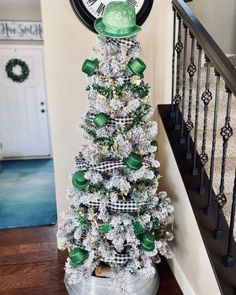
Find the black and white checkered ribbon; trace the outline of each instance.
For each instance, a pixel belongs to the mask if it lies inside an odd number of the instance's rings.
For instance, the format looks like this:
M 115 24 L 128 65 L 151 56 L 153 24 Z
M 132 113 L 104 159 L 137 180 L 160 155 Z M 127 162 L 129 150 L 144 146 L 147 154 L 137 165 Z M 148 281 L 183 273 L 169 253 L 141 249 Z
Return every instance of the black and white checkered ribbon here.
M 105 42 L 108 44 L 109 44 L 119 47 L 124 46 L 132 48 L 133 47 L 137 46 L 137 41 L 133 40 L 135 39 L 129 38 L 123 38 L 119 39 L 107 38 Z
M 132 200 L 127 202 L 121 201 L 113 202 L 109 201 L 106 207 L 112 211 L 117 212 L 137 212 L 137 210 L 143 207 L 147 206 L 147 202 L 139 202 L 138 204 L 134 201 Z M 96 208 L 100 206 L 101 201 L 98 200 L 98 201 L 89 202 L 86 204 L 92 207 L 96 207 Z
M 122 265 L 126 263 L 127 263 L 127 261 L 132 259 L 131 255 L 127 254 L 116 254 L 115 257 L 110 258 L 106 260 L 102 260 L 105 262 L 109 263 L 113 263 L 117 264 Z
M 115 169 L 120 168 L 126 167 L 123 162 L 124 161 L 111 161 L 101 162 L 101 163 L 96 165 L 92 165 L 85 161 L 81 160 L 77 157 L 76 158 L 76 164 L 77 168 L 85 170 L 91 170 L 99 172 L 103 172 L 115 170 Z
M 132 124 L 133 120 L 133 118 L 129 117 L 123 117 L 121 118 L 110 118 L 107 124 L 110 125 L 114 125 L 114 126 L 118 125 L 122 125 L 126 126 Z M 88 114 L 88 118 L 90 122 L 90 123 L 94 124 L 93 121 L 95 119 L 96 115 L 94 114 Z

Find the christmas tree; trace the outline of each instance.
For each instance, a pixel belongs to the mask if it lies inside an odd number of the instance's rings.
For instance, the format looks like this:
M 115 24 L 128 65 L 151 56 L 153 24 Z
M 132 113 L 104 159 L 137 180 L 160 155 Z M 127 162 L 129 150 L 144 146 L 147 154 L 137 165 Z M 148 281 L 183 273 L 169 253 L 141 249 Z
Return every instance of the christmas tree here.
M 152 277 L 156 271 L 152 263 L 158 263 L 161 255 L 171 259 L 172 255 L 168 242 L 174 237 L 168 228 L 168 222 L 173 210 L 166 192 L 158 192 L 159 169 L 160 163 L 155 159 L 158 146 L 155 138 L 157 134 L 157 123 L 148 120 L 152 113 L 152 109 L 149 103 L 149 85 L 143 81 L 146 65 L 138 56 L 140 51 L 140 44 L 136 39 L 136 35 L 140 29 L 135 22 L 135 12 L 133 6 L 127 3 L 118 1 L 110 3 L 107 7 L 103 17 L 95 22 L 95 28 L 99 33 L 98 37 L 99 49 L 93 49 L 94 57 L 85 61 L 82 68 L 83 72 L 87 74 L 87 86 L 89 105 L 88 110 L 82 119 L 82 127 L 88 144 L 82 146 L 81 150 L 76 158 L 76 168 L 71 178 L 72 185 L 68 192 L 70 207 L 63 213 L 63 222 L 59 225 L 58 235 L 60 243 L 60 249 L 70 249 L 66 265 L 66 274 L 70 284 L 78 284 L 83 280 L 92 276 L 97 267 L 104 264 L 111 268 L 113 286 L 118 285 L 124 289 L 131 276 Z

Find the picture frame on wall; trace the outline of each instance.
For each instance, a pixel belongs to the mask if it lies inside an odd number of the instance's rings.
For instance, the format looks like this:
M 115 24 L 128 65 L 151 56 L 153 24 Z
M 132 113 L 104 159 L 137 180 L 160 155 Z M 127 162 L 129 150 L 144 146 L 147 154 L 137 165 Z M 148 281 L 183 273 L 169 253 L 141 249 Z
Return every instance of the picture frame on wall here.
M 16 40 L 37 41 L 43 41 L 43 31 L 42 22 L 32 21 L 0 21 L 0 40 Z

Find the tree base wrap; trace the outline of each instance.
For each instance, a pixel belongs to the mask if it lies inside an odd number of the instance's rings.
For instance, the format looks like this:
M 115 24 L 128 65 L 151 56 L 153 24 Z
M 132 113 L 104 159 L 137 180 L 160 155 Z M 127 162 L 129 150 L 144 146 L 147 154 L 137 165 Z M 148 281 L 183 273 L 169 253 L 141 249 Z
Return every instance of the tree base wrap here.
M 160 284 L 160 280 L 158 270 L 153 277 L 146 279 L 140 279 L 139 277 L 135 277 L 131 279 L 129 284 L 127 284 L 127 288 L 126 293 L 122 293 L 122 290 L 118 288 L 114 288 L 110 286 L 110 278 L 100 278 L 92 276 L 90 280 L 85 280 L 77 285 L 69 285 L 67 281 L 67 277 L 65 277 L 65 284 L 69 295 L 120 295 L 124 294 L 129 295 L 156 295 Z

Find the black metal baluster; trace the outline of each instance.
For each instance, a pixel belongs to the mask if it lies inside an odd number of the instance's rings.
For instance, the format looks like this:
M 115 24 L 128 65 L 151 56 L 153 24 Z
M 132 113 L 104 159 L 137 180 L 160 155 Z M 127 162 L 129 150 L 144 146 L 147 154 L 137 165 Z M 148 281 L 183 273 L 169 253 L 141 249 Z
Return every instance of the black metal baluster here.
M 192 175 L 198 175 L 198 170 L 196 164 L 197 152 L 198 134 L 198 128 L 199 110 L 200 92 L 201 73 L 202 54 L 202 48 L 197 43 L 197 47 L 199 51 L 198 56 L 198 70 L 197 81 L 196 100 L 195 120 L 194 141 L 193 160 Z
M 223 214 L 222 210 L 226 203 L 227 203 L 227 199 L 224 193 L 225 173 L 227 152 L 229 139 L 233 134 L 233 130 L 230 123 L 231 123 L 231 111 L 232 93 L 228 88 L 226 85 L 226 90 L 228 94 L 227 107 L 227 108 L 224 127 L 222 127 L 221 131 L 221 135 L 223 139 L 223 150 L 222 157 L 221 176 L 221 180 L 218 194 L 216 197 L 218 207 L 217 216 L 217 223 L 215 233 L 215 238 L 218 239 L 222 239 L 223 237 L 223 231 L 221 225 L 221 219 Z
M 187 134 L 187 142 L 186 157 L 187 159 L 191 159 L 192 158 L 192 154 L 190 151 L 190 133 L 193 128 L 192 115 L 192 103 L 193 83 L 193 78 L 196 71 L 196 65 L 194 64 L 195 60 L 194 56 L 195 50 L 195 40 L 194 36 L 193 36 L 190 31 L 191 45 L 191 52 L 190 63 L 188 67 L 187 71 L 189 75 L 189 95 L 188 114 L 188 118 L 186 122 Z
M 175 116 L 174 107 L 174 101 L 175 83 L 175 55 L 176 49 L 175 51 L 176 37 L 176 11 L 173 7 L 173 44 L 172 61 L 172 86 L 171 103 L 171 110 L 170 117 L 174 117 Z
M 183 68 L 183 80 L 182 97 L 182 115 L 181 128 L 180 143 L 183 144 L 185 143 L 184 130 L 184 124 L 185 106 L 185 101 L 186 83 L 186 76 L 187 58 L 187 50 L 188 38 L 187 40 L 188 34 L 188 29 L 186 25 L 184 23 L 183 25 L 185 30 L 184 37 L 184 51 Z
M 206 138 L 207 134 L 208 118 L 209 103 L 210 103 L 213 97 L 211 92 L 210 89 L 210 62 L 209 58 L 205 55 L 205 59 L 207 66 L 206 80 L 205 89 L 204 93 L 203 93 L 201 98 L 204 104 L 204 124 L 203 128 L 202 147 L 200 157 L 200 162 L 201 166 L 200 171 L 200 194 L 204 194 L 206 189 L 205 190 L 204 175 L 204 170 L 205 166 L 208 161 L 208 156 L 206 152 Z
M 220 80 L 220 74 L 215 70 L 216 79 L 216 83 L 215 102 L 214 115 L 213 132 L 212 143 L 211 158 L 210 173 L 210 177 L 208 191 L 208 199 L 207 206 L 205 212 L 207 215 L 211 214 L 212 208 L 212 198 L 213 186 L 212 188 L 213 182 L 214 173 L 215 163 L 215 151 L 216 147 L 217 129 L 218 116 L 219 100 Z
M 236 169 L 235 172 L 235 177 L 233 194 L 231 212 L 230 226 L 229 233 L 228 242 L 227 253 L 225 257 L 224 258 L 224 263 L 226 267 L 231 267 L 235 266 L 235 259 L 232 255 L 232 247 L 234 240 L 233 234 L 234 230 L 235 217 L 236 201 Z
M 178 23 L 178 40 L 175 46 L 175 48 L 177 55 L 176 75 L 176 93 L 174 97 L 173 102 L 175 106 L 175 130 L 179 130 L 180 129 L 180 125 L 178 121 L 179 115 L 179 105 L 181 101 L 180 88 L 180 69 L 181 57 L 181 53 L 183 48 L 183 44 L 181 40 L 181 25 L 182 21 L 180 16 L 177 13 Z

